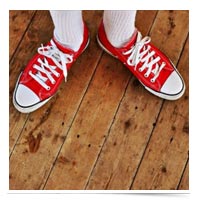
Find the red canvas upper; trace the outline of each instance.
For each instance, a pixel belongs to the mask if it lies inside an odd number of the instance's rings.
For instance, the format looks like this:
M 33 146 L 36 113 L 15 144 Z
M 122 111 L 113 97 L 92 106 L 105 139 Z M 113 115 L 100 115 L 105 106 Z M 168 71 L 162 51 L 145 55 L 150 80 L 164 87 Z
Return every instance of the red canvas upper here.
M 135 71 L 135 66 L 130 66 L 127 62 L 129 55 L 124 55 L 123 53 L 131 49 L 135 44 L 137 39 L 138 33 L 137 28 L 135 31 L 131 39 L 123 47 L 119 48 L 114 47 L 109 41 L 106 35 L 104 27 L 103 22 L 99 25 L 98 38 L 100 42 L 104 47 L 109 52 L 116 57 L 122 62 L 123 62 L 128 69 L 135 75 L 142 84 L 156 91 L 160 91 L 163 85 L 167 79 L 170 75 L 175 69 L 173 65 L 167 57 L 158 49 L 153 45 L 151 43 L 145 44 L 145 48 L 147 45 L 150 46 L 150 51 L 155 51 L 154 57 L 155 59 L 158 55 L 161 59 L 157 62 L 160 66 L 164 61 L 166 63 L 165 67 L 162 69 L 159 75 L 156 80 L 152 84 L 151 80 L 154 76 L 153 72 L 147 77 L 144 76 L 147 70 L 147 67 L 144 71 L 140 72 L 138 69 L 144 64 L 142 62 L 138 63 L 138 64 Z M 155 69 L 153 65 L 152 70 Z
M 28 74 L 31 70 L 33 74 L 37 74 L 37 70 L 32 67 L 36 64 L 39 65 L 38 60 L 39 58 L 43 60 L 45 56 L 38 53 L 29 61 L 29 62 L 20 77 L 18 84 L 22 84 L 29 88 L 31 90 L 39 97 L 41 101 L 46 99 L 50 97 L 55 94 L 64 77 L 63 75 L 63 71 L 59 68 L 57 67 L 56 71 L 61 75 L 58 77 L 54 76 L 53 78 L 56 80 L 54 85 L 51 83 L 49 79 L 45 82 L 52 89 L 48 90 L 47 90 L 43 87 Z M 64 47 L 60 44 L 57 42 L 55 38 L 52 39 L 55 44 L 60 51 L 66 54 L 72 55 L 73 57 L 73 62 L 69 63 L 67 63 L 66 68 L 69 70 L 72 65 L 76 60 L 81 53 L 83 52 L 86 47 L 88 43 L 89 37 L 88 29 L 87 28 L 85 24 L 84 28 L 84 32 L 83 41 L 78 51 L 74 51 L 71 49 Z M 46 57 L 47 60 L 50 65 L 56 66 L 56 65 L 51 58 Z M 46 46 L 51 46 L 51 45 L 50 41 Z

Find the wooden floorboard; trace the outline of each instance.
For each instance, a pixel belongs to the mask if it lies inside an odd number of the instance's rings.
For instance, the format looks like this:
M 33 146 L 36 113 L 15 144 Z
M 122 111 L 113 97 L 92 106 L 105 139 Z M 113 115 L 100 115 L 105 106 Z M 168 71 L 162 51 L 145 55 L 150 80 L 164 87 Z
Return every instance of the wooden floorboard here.
M 82 104 L 76 119 L 75 120 L 69 133 L 60 155 L 50 176 L 45 189 L 50 189 L 54 188 L 59 189 L 77 189 L 84 188 L 86 184 L 103 144 L 106 137 L 107 137 L 110 126 L 111 125 L 119 104 L 122 98 L 130 77 L 130 73 L 125 69 L 123 65 L 107 54 L 104 54 L 99 64 L 95 75 Z M 65 163 L 60 161 L 60 157 L 69 161 Z M 74 133 L 79 135 L 78 139 Z M 82 156 L 74 152 L 79 152 Z M 66 184 L 59 184 L 63 182 Z M 57 179 L 54 177 L 60 177 Z
M 178 187 L 179 190 L 188 190 L 189 189 L 188 185 L 189 187 L 189 162 L 187 162 L 186 167 L 184 171 L 183 175 L 180 181 L 180 183 Z
M 53 30 L 53 26 L 51 25 L 51 21 L 49 18 L 49 13 L 46 11 L 41 11 L 33 18 L 29 28 L 23 38 L 19 46 L 15 45 L 17 48 L 16 52 L 15 50 L 15 54 L 12 58 L 10 62 L 10 68 L 9 75 L 10 73 L 9 82 L 9 90 L 10 94 L 9 96 L 10 102 L 9 100 L 10 105 L 9 110 L 10 116 L 9 114 L 10 121 L 9 125 L 10 133 L 9 135 L 10 139 L 10 153 L 11 153 L 16 142 L 26 122 L 28 115 L 22 114 L 18 112 L 17 112 L 12 103 L 12 96 L 15 86 L 17 80 L 19 75 L 25 66 L 32 56 L 36 53 L 37 49 L 36 49 L 42 42 L 46 43 L 51 36 L 51 34 L 50 34 Z M 15 21 L 25 21 L 26 18 L 26 16 L 22 15 L 20 10 L 18 14 L 20 19 L 21 17 L 25 18 L 25 19 L 17 20 Z M 12 54 L 12 50 L 14 47 L 15 43 L 11 43 L 10 54 Z M 19 37 L 17 32 L 16 34 L 16 38 Z M 9 34 L 14 38 L 13 34 Z M 12 32 L 11 28 L 9 32 Z M 23 34 L 22 30 L 20 34 Z M 16 12 L 15 10 L 15 16 L 16 14 L 17 10 Z M 44 31 L 39 31 L 42 30 Z
M 136 158 L 135 160 L 131 155 L 135 154 L 133 150 L 130 146 L 132 146 L 135 136 L 136 136 L 135 131 L 136 126 L 138 126 L 135 121 L 136 115 L 142 108 L 146 101 L 144 101 L 143 94 L 147 94 L 142 87 L 136 87 L 140 85 L 138 83 L 135 79 L 130 81 L 126 92 L 121 103 L 117 114 L 112 125 L 109 135 L 106 139 L 105 144 L 94 168 L 91 175 L 86 187 L 88 189 L 129 189 L 130 184 L 132 179 L 132 163 L 136 163 Z M 144 12 L 138 13 L 137 20 L 138 24 L 136 25 L 143 30 L 143 34 L 148 34 L 154 21 L 154 19 L 157 13 L 155 12 L 146 12 L 144 16 Z M 149 112 L 155 106 L 149 104 Z M 148 22 L 148 24 L 142 24 L 143 20 Z M 143 120 L 138 116 L 137 121 Z M 142 105 L 137 105 L 140 100 Z M 130 157 L 132 157 L 132 161 L 130 162 Z M 131 140 L 130 136 L 134 137 Z M 130 152 L 127 155 L 126 151 Z M 138 96 L 138 89 L 140 94 Z M 151 123 L 148 124 L 152 127 Z M 140 18 L 144 18 L 141 21 Z M 154 121 L 154 116 L 152 116 Z M 130 142 L 130 145 L 128 144 Z
M 96 44 L 95 40 L 96 34 L 96 27 L 92 24 L 93 28 L 91 31 L 91 43 L 87 50 L 87 54 L 84 53 L 69 72 L 69 76 L 67 84 L 62 85 L 57 95 L 47 105 L 35 112 L 30 114 L 29 119 L 25 126 L 15 149 L 14 150 L 10 160 L 10 171 L 12 179 L 10 181 L 10 188 L 40 189 L 45 182 L 51 168 L 64 141 L 80 103 L 86 91 L 88 85 L 91 79 L 99 59 L 101 57 L 102 51 Z M 40 142 L 40 144 L 36 150 L 32 146 L 32 140 Z M 89 20 L 86 12 L 85 18 L 89 21 L 95 17 L 91 14 L 95 12 L 90 12 Z M 96 23 L 100 23 L 100 17 L 96 16 Z M 15 169 L 21 167 L 21 171 Z M 20 180 L 16 183 L 15 178 Z
M 99 162 L 94 170 L 94 173 L 91 178 L 88 188 L 91 189 L 127 189 L 131 186 L 132 179 L 135 174 L 145 148 L 151 135 L 157 119 L 157 117 L 160 111 L 162 103 L 162 100 L 156 98 L 151 95 L 147 96 L 146 91 L 144 91 L 144 96 L 142 96 L 140 90 L 138 95 L 136 86 L 134 85 L 135 79 L 130 84 L 130 89 L 129 86 L 123 102 L 122 103 L 118 114 L 109 138 L 108 139 L 104 149 L 99 159 L 98 160 Z M 161 30 L 160 27 L 161 22 L 163 27 L 168 26 L 167 20 L 165 24 L 157 18 L 150 33 L 154 33 L 151 38 L 157 37 L 158 40 L 162 41 L 162 38 L 165 37 L 166 31 L 161 34 L 155 34 Z M 182 43 L 185 43 L 186 36 L 187 32 L 183 35 L 179 34 L 182 38 L 181 44 L 175 48 L 179 48 L 179 54 L 174 61 L 176 64 L 179 58 L 182 48 Z M 159 12 L 157 16 L 162 15 L 162 20 L 167 19 L 168 19 L 168 12 Z M 180 24 L 181 14 L 178 19 L 174 19 L 175 24 L 177 20 Z M 170 54 L 171 52 L 170 47 L 166 53 Z M 172 40 L 177 40 L 174 36 Z M 165 126 L 163 122 L 162 128 Z M 162 48 L 161 44 L 159 48 Z M 185 67 L 188 67 L 187 63 Z M 113 159 L 113 154 L 115 156 Z M 188 106 L 187 104 L 184 106 Z
M 9 13 L 9 58 L 11 58 L 16 50 L 19 43 L 23 38 L 25 32 L 29 26 L 29 24 L 31 21 L 35 13 L 35 11 L 29 10 L 21 10 L 23 11 L 17 10 L 10 10 Z
M 21 114 L 15 110 L 12 104 L 12 96 L 17 78 L 20 72 L 35 53 L 37 48 L 41 43 L 45 43 L 52 37 L 53 25 L 48 11 L 10 11 L 10 59 L 10 176 L 10 189 L 104 189 L 161 189 L 165 190 L 172 189 L 185 190 L 189 189 L 188 135 L 189 131 L 189 121 L 188 117 L 189 109 L 189 93 L 188 89 L 189 83 L 189 61 L 188 53 L 189 49 L 188 28 L 188 11 L 139 11 L 136 20 L 136 25 L 143 35 L 151 34 L 153 43 L 168 55 L 178 68 L 183 76 L 186 83 L 186 92 L 180 100 L 171 102 L 160 99 L 147 92 L 122 64 L 114 58 L 104 52 L 97 44 L 96 39 L 97 29 L 102 17 L 102 11 L 84 11 L 83 15 L 91 33 L 91 41 L 88 48 L 73 66 L 69 73 L 68 82 L 62 84 L 58 93 L 42 108 L 30 114 Z M 21 28 L 14 32 L 17 26 L 11 25 L 15 22 L 21 24 Z M 18 38 L 14 42 L 15 34 Z
M 189 91 L 187 87 L 184 97 L 174 102 L 165 101 L 165 102 L 160 113 L 155 127 L 150 141 L 146 150 L 137 174 L 135 179 L 133 185 L 132 189 L 170 189 L 172 190 L 177 189 L 178 184 L 188 158 L 188 134 L 189 128 L 188 109 L 184 109 L 188 107 L 188 97 Z M 188 41 L 187 41 L 180 61 L 178 67 L 186 82 L 188 81 L 188 59 Z

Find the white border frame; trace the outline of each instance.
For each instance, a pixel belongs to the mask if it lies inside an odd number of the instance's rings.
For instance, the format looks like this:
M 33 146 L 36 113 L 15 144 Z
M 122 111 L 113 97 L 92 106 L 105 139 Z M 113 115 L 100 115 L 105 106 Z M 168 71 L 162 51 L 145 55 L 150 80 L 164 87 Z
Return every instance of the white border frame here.
M 31 190 L 25 191 L 26 190 L 17 191 L 8 189 L 9 183 L 8 177 L 9 169 L 9 164 L 8 160 L 9 156 L 8 147 L 9 143 L 8 139 L 9 127 L 9 100 L 8 102 L 9 89 L 8 85 L 9 81 L 8 71 L 9 67 L 9 46 L 7 41 L 9 41 L 9 10 L 46 10 L 55 9 L 62 10 L 64 0 L 58 1 L 49 0 L 47 5 L 47 1 L 35 0 L 32 5 L 30 1 L 20 0 L 14 1 L 0 1 L 0 19 L 2 19 L 0 23 L 1 39 L 0 51 L 1 61 L 1 76 L 0 80 L 1 88 L 3 92 L 0 98 L 1 124 L 0 155 L 1 153 L 0 188 L 0 199 L 29 199 L 33 197 L 44 199 L 44 195 L 49 199 L 55 199 L 66 198 L 66 193 L 68 198 L 72 199 L 74 192 L 80 199 L 93 198 L 98 199 L 97 194 L 101 193 L 101 199 L 104 198 L 103 194 L 112 194 L 112 195 L 120 193 L 124 194 L 123 196 L 119 195 L 115 195 L 115 200 L 120 197 L 133 198 L 133 195 L 124 195 L 128 193 L 135 194 L 138 199 L 146 199 L 150 200 L 162 197 L 163 199 L 167 198 L 174 199 L 178 197 L 173 193 L 176 193 L 179 197 L 184 198 L 198 199 L 200 197 L 199 192 L 199 183 L 198 179 L 199 175 L 200 165 L 198 161 L 199 155 L 199 133 L 200 135 L 199 126 L 199 105 L 200 99 L 198 94 L 200 90 L 199 89 L 200 84 L 199 82 L 200 68 L 198 59 L 199 55 L 199 38 L 200 34 L 199 27 L 200 12 L 198 8 L 200 3 L 196 0 L 140 0 L 125 0 L 121 1 L 115 0 L 98 0 L 94 1 L 90 0 L 71 0 L 73 1 L 66 0 L 66 9 L 72 10 L 76 9 L 89 10 L 106 10 L 110 9 L 129 10 L 130 8 L 140 10 L 190 10 L 190 36 L 189 40 L 190 44 L 190 72 L 189 76 L 190 80 L 190 155 L 190 191 L 146 190 L 135 190 L 131 191 L 123 190 L 112 190 L 108 191 L 96 190 L 89 191 L 81 190 L 74 190 L 62 191 L 58 190 L 36 191 Z M 59 193 L 65 193 L 62 195 L 56 195 Z M 182 195 L 184 193 L 190 193 L 190 195 L 186 194 Z M 141 193 L 144 195 L 137 195 Z M 153 195 L 155 193 L 160 195 Z M 171 194 L 170 196 L 165 194 Z

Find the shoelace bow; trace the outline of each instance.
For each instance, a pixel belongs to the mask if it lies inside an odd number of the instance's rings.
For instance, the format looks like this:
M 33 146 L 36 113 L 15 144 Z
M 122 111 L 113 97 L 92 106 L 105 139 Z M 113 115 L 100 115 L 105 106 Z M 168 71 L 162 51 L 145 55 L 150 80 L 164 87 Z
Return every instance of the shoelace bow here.
M 67 54 L 65 54 L 59 50 L 53 41 L 52 39 L 51 42 L 51 46 L 46 46 L 40 45 L 42 46 L 38 48 L 38 52 L 39 54 L 44 56 L 44 59 L 38 59 L 38 63 L 41 65 L 38 65 L 36 64 L 32 67 L 37 70 L 37 73 L 35 74 L 32 73 L 32 71 L 29 71 L 29 75 L 35 80 L 43 87 L 47 90 L 48 90 L 52 89 L 46 83 L 47 80 L 49 79 L 52 84 L 55 84 L 56 82 L 52 75 L 54 75 L 57 77 L 61 76 L 60 75 L 56 70 L 57 67 L 61 69 L 63 72 L 64 77 L 66 83 L 67 77 L 67 64 L 72 62 L 73 60 L 73 55 Z M 51 59 L 55 64 L 55 66 L 49 64 L 47 59 L 46 58 L 46 57 Z M 44 75 L 41 74 L 43 73 Z
M 140 73 L 141 72 L 147 68 L 147 70 L 145 74 L 143 75 L 147 78 L 152 72 L 154 75 L 154 76 L 151 80 L 151 82 L 155 82 L 155 81 L 158 77 L 162 69 L 165 67 L 166 63 L 164 62 L 160 65 L 157 63 L 159 62 L 161 58 L 158 56 L 153 56 L 155 55 L 155 51 L 151 50 L 151 48 L 148 44 L 151 40 L 151 38 L 147 36 L 142 39 L 141 40 L 142 37 L 140 32 L 138 32 L 138 35 L 136 43 L 130 50 L 124 52 L 123 54 L 125 55 L 129 55 L 127 61 L 128 65 L 132 66 L 136 66 L 134 68 L 134 70 L 137 70 L 138 66 L 138 65 L 140 62 L 144 64 L 138 69 Z M 154 65 L 154 69 L 153 67 Z

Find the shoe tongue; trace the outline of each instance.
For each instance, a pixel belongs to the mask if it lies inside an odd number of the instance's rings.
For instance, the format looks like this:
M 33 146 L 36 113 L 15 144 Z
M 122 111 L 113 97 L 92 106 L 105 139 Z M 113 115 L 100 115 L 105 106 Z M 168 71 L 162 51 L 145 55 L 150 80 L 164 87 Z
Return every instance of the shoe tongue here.
M 138 31 L 136 28 L 131 38 L 122 48 L 125 49 L 129 49 L 135 44 L 137 39 Z
M 58 49 L 64 53 L 74 53 L 74 51 L 70 48 L 61 44 L 54 36 L 53 39 L 53 40 L 56 45 Z

